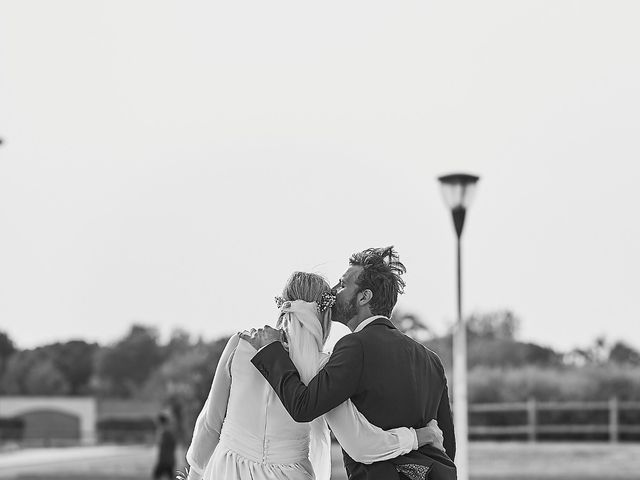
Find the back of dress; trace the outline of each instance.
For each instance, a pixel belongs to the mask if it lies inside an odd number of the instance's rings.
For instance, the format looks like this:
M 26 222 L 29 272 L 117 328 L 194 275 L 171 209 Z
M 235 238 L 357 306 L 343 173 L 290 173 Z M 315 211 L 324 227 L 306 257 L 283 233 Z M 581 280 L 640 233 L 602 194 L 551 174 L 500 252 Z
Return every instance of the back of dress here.
M 295 422 L 287 412 L 271 387 L 250 362 L 256 351 L 251 345 L 244 340 L 240 340 L 233 356 L 230 367 L 231 385 L 226 415 L 220 435 L 220 441 L 223 446 L 248 460 L 264 465 L 283 464 L 298 464 L 310 474 L 312 470 L 308 459 L 309 443 L 309 424 Z

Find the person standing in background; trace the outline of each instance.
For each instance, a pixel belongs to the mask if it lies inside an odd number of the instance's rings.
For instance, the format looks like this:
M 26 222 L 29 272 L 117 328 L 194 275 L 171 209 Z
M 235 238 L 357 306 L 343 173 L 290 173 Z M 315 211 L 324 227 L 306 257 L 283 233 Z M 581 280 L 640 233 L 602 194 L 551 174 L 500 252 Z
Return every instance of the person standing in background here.
M 153 471 L 153 479 L 158 480 L 165 477 L 171 480 L 174 478 L 175 464 L 176 437 L 171 427 L 169 416 L 165 413 L 160 413 L 158 417 L 158 429 L 157 438 L 158 452 L 156 464 Z

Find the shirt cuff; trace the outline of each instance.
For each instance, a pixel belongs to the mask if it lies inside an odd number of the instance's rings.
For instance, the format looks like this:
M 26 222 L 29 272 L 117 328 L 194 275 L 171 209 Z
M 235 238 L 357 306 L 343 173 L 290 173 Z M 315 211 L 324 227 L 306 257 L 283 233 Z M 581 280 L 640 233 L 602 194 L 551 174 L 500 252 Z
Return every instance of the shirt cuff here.
M 413 436 L 413 441 L 414 439 L 412 450 L 417 450 L 419 447 L 418 439 L 416 430 L 413 428 L 409 428 Z

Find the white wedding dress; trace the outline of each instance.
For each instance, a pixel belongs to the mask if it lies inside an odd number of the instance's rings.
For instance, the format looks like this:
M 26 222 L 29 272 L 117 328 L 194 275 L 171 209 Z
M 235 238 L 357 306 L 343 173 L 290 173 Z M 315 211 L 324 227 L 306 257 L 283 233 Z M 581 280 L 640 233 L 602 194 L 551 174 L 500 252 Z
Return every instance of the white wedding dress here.
M 189 480 L 202 478 L 206 480 L 329 480 L 331 469 L 330 442 L 327 423 L 341 445 L 354 460 L 364 463 L 386 460 L 407 453 L 418 446 L 414 429 L 401 428 L 385 431 L 369 423 L 349 400 L 310 423 L 297 423 L 290 416 L 271 387 L 250 361 L 257 351 L 248 343 L 235 335 L 229 341 L 219 362 L 208 398 L 196 422 L 191 443 L 186 456 L 190 467 Z M 322 333 L 315 309 L 315 303 L 297 301 L 286 304 L 282 312 L 288 316 L 285 323 L 289 339 L 290 355 L 306 384 L 328 359 L 328 355 L 321 353 Z

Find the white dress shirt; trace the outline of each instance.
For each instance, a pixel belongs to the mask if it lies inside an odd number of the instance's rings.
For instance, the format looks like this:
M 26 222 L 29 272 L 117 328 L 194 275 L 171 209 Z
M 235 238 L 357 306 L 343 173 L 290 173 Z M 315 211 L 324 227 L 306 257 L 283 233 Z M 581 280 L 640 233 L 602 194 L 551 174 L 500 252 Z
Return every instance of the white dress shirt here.
M 388 317 L 381 315 L 377 315 L 368 318 L 364 320 L 357 326 L 353 332 L 354 333 L 358 332 L 365 328 L 368 325 L 374 321 L 380 318 L 383 318 L 388 319 Z

